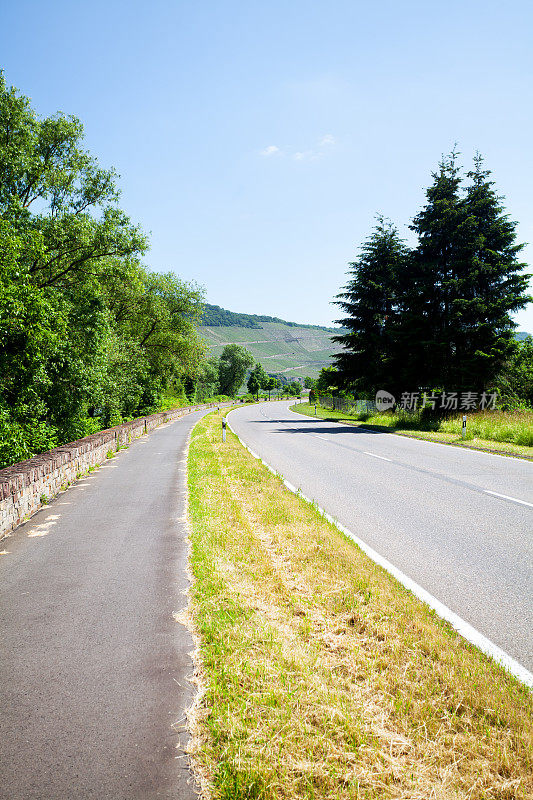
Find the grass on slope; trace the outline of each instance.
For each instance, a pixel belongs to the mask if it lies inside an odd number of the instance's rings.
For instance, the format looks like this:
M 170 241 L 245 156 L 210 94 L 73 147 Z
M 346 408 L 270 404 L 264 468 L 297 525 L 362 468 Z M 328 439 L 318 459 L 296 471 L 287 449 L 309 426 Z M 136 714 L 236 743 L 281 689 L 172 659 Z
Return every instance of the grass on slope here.
M 191 602 L 194 624 L 199 638 L 204 692 L 193 725 L 193 755 L 215 800 L 276 799 L 347 800 L 351 798 L 515 800 L 533 797 L 533 705 L 531 693 L 467 643 L 321 517 L 314 507 L 292 494 L 228 432 L 227 443 L 221 443 L 219 414 L 205 416 L 194 429 L 189 452 L 189 475 L 193 584 Z
M 462 421 L 462 414 L 442 421 L 435 427 L 422 418 L 412 414 L 377 413 L 372 415 L 366 414 L 348 414 L 344 412 L 332 410 L 317 405 L 316 416 L 321 419 L 374 428 L 380 428 L 385 432 L 392 432 L 416 438 L 443 443 L 451 444 L 527 458 L 533 458 L 533 412 L 527 411 L 508 412 L 490 411 L 467 414 L 467 436 L 464 440 L 461 435 Z M 292 405 L 291 410 L 309 416 L 315 416 L 315 406 L 307 403 Z

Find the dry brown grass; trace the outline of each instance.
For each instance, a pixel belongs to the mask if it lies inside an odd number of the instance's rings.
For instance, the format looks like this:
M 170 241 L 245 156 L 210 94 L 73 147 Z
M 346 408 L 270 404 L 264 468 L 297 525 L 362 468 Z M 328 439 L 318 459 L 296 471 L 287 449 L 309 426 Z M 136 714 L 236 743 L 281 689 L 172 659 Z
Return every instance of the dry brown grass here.
M 202 419 L 194 431 L 189 454 L 190 513 L 192 525 L 193 613 L 198 632 L 206 687 L 200 706 L 195 753 L 214 798 L 321 798 L 404 798 L 426 800 L 504 800 L 533 798 L 533 706 L 531 693 L 466 642 L 331 526 L 311 506 L 288 492 L 282 483 L 246 452 L 230 432 L 225 446 L 220 443 L 220 417 Z

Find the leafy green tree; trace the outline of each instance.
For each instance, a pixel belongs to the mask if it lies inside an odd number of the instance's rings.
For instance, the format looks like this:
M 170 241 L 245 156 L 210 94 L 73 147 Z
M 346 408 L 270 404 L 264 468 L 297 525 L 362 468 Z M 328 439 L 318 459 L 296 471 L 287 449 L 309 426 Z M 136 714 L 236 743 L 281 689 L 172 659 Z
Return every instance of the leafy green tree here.
M 145 270 L 140 260 L 147 248 L 147 239 L 118 206 L 119 193 L 114 171 L 101 168 L 96 159 L 83 149 L 83 127 L 77 118 L 60 115 L 39 120 L 28 100 L 6 84 L 0 74 L 0 419 L 0 465 L 32 454 L 156 408 L 164 391 L 174 382 L 192 380 L 198 371 L 205 348 L 195 331 L 202 307 L 202 292 L 196 285 L 183 283 L 172 274 L 156 275 Z
M 261 386 L 257 375 L 252 371 L 248 378 L 247 385 L 248 390 L 250 394 L 258 399 L 258 397 Z
M 338 393 L 342 381 L 341 372 L 332 366 L 322 368 L 316 383 L 316 388 L 317 394 L 325 396 Z
M 533 409 L 533 336 L 527 336 L 523 341 L 518 343 L 515 350 L 511 354 L 498 376 L 495 382 L 506 405 L 513 406 L 527 405 Z
M 307 375 L 304 379 L 304 387 L 308 389 L 312 389 L 315 387 L 316 383 L 316 379 L 314 379 L 308 376 Z
M 215 357 L 211 357 L 201 363 L 199 370 L 197 381 L 196 398 L 200 402 L 208 398 L 214 397 L 220 393 L 219 388 L 219 359 Z
M 91 155 L 82 149 L 83 127 L 78 118 L 61 115 L 40 120 L 31 108 L 28 100 L 6 85 L 4 78 L 0 75 L 0 211 L 2 218 L 11 222 L 18 231 L 32 231 L 41 234 L 43 248 L 38 258 L 34 251 L 28 254 L 27 268 L 34 284 L 40 287 L 86 285 L 106 267 L 105 259 L 143 253 L 148 249 L 146 237 L 117 206 L 119 194 L 114 170 L 103 170 Z
M 39 320 L 28 324 L 26 335 L 18 335 L 12 323 L 8 329 L 12 334 L 4 348 L 1 393 L 13 416 L 26 426 L 32 418 L 60 431 L 61 439 L 81 432 L 74 420 L 85 417 L 88 396 L 102 380 L 102 353 L 109 331 L 106 310 L 100 296 L 100 280 L 108 265 L 108 259 L 145 252 L 146 239 L 115 204 L 118 196 L 113 171 L 101 170 L 95 159 L 81 149 L 82 127 L 78 120 L 61 116 L 39 120 L 26 99 L 7 87 L 2 75 L 0 79 L 0 217 L 2 221 L 2 241 L 11 240 L 16 250 L 16 269 L 3 273 L 4 309 L 17 301 L 27 316 L 40 310 Z M 51 341 L 35 350 L 35 338 L 44 335 Z M 14 405 L 11 397 L 16 387 L 17 399 Z
M 230 397 L 234 397 L 244 382 L 247 370 L 254 364 L 253 356 L 242 346 L 235 344 L 230 344 L 225 346 L 220 358 L 219 367 L 219 384 L 221 393 Z
M 276 378 L 272 376 L 269 376 L 266 384 L 264 388 L 268 391 L 269 399 L 270 401 L 271 397 L 271 392 L 272 392 L 277 388 L 278 384 L 278 382 Z
M 264 369 L 260 363 L 256 363 L 250 375 L 247 383 L 247 387 L 250 393 L 258 399 L 260 390 L 268 388 L 270 380 Z
M 292 381 L 287 387 L 287 391 L 290 396 L 299 397 L 301 396 L 301 384 L 297 381 Z

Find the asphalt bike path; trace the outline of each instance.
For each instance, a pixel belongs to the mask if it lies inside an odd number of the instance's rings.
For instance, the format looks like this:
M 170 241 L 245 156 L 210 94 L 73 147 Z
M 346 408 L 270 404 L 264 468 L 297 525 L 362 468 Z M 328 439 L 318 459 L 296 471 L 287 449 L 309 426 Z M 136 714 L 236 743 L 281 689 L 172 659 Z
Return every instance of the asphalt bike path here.
M 2 639 L 0 654 L 0 799 L 5 800 L 186 800 L 197 797 L 184 749 L 187 742 L 184 712 L 194 694 L 190 680 L 193 643 L 189 633 L 172 616 L 187 605 L 185 494 L 186 484 L 185 447 L 191 428 L 206 411 L 189 414 L 144 436 L 55 499 L 0 544 L 0 612 Z

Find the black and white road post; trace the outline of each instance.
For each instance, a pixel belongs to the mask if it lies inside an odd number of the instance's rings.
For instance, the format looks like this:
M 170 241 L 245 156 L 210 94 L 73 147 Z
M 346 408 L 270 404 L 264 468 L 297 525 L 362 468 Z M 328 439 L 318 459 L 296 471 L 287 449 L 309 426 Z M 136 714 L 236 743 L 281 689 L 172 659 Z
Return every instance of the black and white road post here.
M 462 424 L 462 437 L 465 438 L 466 436 L 466 429 L 467 419 L 466 415 L 463 415 Z
M 225 442 L 226 442 L 226 417 L 222 418 L 222 441 Z

